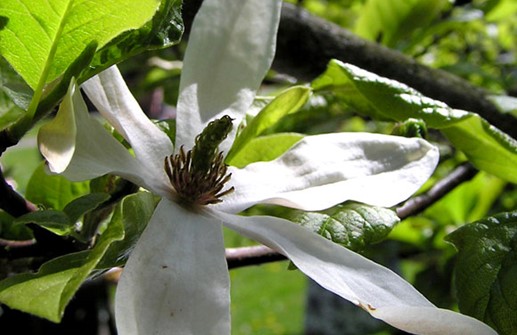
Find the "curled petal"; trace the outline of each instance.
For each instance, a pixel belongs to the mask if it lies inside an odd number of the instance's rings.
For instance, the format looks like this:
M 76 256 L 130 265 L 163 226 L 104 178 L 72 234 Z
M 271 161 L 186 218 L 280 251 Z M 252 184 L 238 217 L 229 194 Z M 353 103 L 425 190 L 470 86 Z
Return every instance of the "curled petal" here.
M 47 160 L 50 171 L 56 173 L 61 173 L 71 180 L 83 180 L 95 178 L 108 173 L 120 175 L 143 186 L 146 175 L 139 163 L 128 152 L 123 145 L 118 142 L 106 131 L 102 125 L 89 114 L 86 105 L 76 84 L 72 82 L 55 118 L 50 122 L 42 127 L 38 136 L 40 150 Z
M 305 137 L 277 159 L 269 162 L 258 162 L 250 164 L 242 169 L 228 169 L 233 175 L 228 187 L 233 186 L 235 191 L 224 198 L 218 209 L 227 212 L 238 212 L 257 203 L 267 203 L 308 210 L 322 210 L 348 200 L 361 202 L 377 206 L 390 207 L 406 199 L 419 189 L 424 182 L 430 177 L 438 162 L 439 156 L 437 149 L 423 139 L 364 133 L 338 133 Z
M 264 216 L 244 217 L 211 210 L 209 213 L 223 222 L 227 227 L 264 244 L 287 256 L 299 269 L 323 287 L 361 307 L 376 317 L 403 330 L 422 335 L 447 334 L 466 334 L 477 335 L 496 334 L 487 326 L 476 320 L 461 314 L 437 308 L 406 281 L 390 270 L 377 264 L 306 229 L 283 219 Z
M 170 201 L 163 199 L 159 204 L 149 223 L 128 260 L 117 288 L 115 307 L 118 333 L 127 335 L 146 334 L 164 335 L 173 334 L 197 335 L 201 334 L 212 335 L 230 334 L 229 287 L 229 278 L 224 253 L 221 225 L 215 220 L 189 211 Z
M 238 124 L 253 101 L 255 94 L 273 59 L 281 4 L 281 0 L 249 0 L 245 1 L 223 0 L 205 0 L 193 23 L 185 58 L 181 77 L 180 94 L 178 104 L 176 146 L 184 145 L 188 148 L 192 147 L 195 136 L 200 133 L 205 123 L 212 119 L 227 115 L 235 119 L 233 124 Z M 226 141 L 220 148 L 226 152 L 230 141 Z
M 41 154 L 45 157 L 50 171 L 54 173 L 61 173 L 66 170 L 74 154 L 76 142 L 77 130 L 73 108 L 85 108 L 81 98 L 77 96 L 78 89 L 74 78 L 70 84 L 68 91 L 63 100 L 56 115 L 52 121 L 45 124 L 41 127 L 38 133 L 38 143 Z
M 167 180 L 163 169 L 163 161 L 165 157 L 173 153 L 173 147 L 171 141 L 164 132 L 159 129 L 144 113 L 130 91 L 116 66 L 112 66 L 84 83 L 82 87 L 90 99 L 99 111 L 118 132 L 131 144 L 137 158 L 143 166 L 157 174 L 163 174 L 162 179 Z

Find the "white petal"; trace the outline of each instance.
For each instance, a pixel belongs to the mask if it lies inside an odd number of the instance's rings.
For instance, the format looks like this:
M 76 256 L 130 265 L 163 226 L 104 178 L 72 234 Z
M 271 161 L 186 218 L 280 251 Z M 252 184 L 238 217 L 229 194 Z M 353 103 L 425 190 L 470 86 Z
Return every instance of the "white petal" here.
M 77 88 L 75 80 L 72 80 L 66 95 L 65 95 L 57 113 L 53 120 L 43 125 L 38 132 L 38 143 L 41 154 L 46 158 L 48 166 L 51 172 L 57 173 L 61 173 L 67 168 L 71 161 L 75 150 L 75 144 L 77 133 L 77 129 L 75 121 L 75 117 L 73 111 L 74 108 L 84 108 L 84 102 L 78 101 L 74 106 L 74 97 L 76 94 Z M 81 100 L 80 97 L 75 97 L 75 100 Z
M 219 218 L 226 226 L 268 246 L 287 256 L 299 269 L 326 289 L 363 308 L 374 316 L 401 329 L 423 335 L 440 334 L 495 334 L 485 325 L 476 320 L 458 313 L 438 309 L 406 281 L 390 270 L 375 263 L 304 228 L 282 219 L 264 216 L 246 217 L 211 211 L 212 216 Z
M 144 113 L 130 91 L 116 66 L 113 66 L 85 82 L 82 86 L 90 99 L 99 111 L 108 121 L 131 145 L 138 160 L 148 169 L 153 171 L 157 174 L 163 174 L 163 178 L 167 178 L 163 170 L 163 163 L 166 156 L 173 153 L 173 146 L 168 136 L 153 123 L 149 119 Z
M 430 177 L 438 162 L 439 154 L 437 149 L 424 140 L 420 139 L 365 133 L 337 133 L 306 137 L 296 144 L 291 149 L 274 161 L 253 163 L 242 169 L 231 168 L 232 177 L 227 187 L 234 186 L 235 191 L 223 198 L 223 202 L 217 205 L 218 209 L 227 212 L 238 212 L 257 203 L 269 203 L 307 210 L 322 210 L 348 200 L 356 201 L 378 206 L 390 207 L 406 199 L 419 189 L 422 184 Z
M 393 307 L 391 308 L 383 308 L 373 311 L 372 315 L 398 328 L 403 329 L 408 332 L 417 334 L 422 333 L 428 335 L 462 335 L 466 334 L 473 335 L 498 335 L 495 331 L 480 321 L 465 315 L 459 318 L 457 313 L 449 310 L 433 308 L 421 308 L 413 307 L 409 308 L 403 307 Z
M 72 82 L 68 92 L 63 101 L 55 118 L 41 129 L 38 137 L 40 149 L 47 160 L 50 171 L 56 173 L 62 173 L 71 180 L 88 180 L 109 173 L 113 173 L 125 177 L 134 182 L 142 185 L 145 175 L 139 163 L 129 154 L 127 150 L 108 133 L 101 124 L 91 117 L 87 110 L 85 103 L 77 86 Z
M 129 258 L 117 288 L 116 299 L 116 316 L 118 333 L 125 335 L 167 335 L 171 334 L 194 335 L 230 335 L 229 278 L 224 253 L 221 225 L 215 220 L 207 218 L 184 209 L 173 202 L 163 199 L 159 204 L 152 218 Z
M 202 130 L 204 124 L 211 119 L 228 115 L 236 119 L 233 124 L 238 124 L 253 101 L 255 94 L 273 59 L 281 4 L 281 0 L 248 0 L 244 1 L 226 0 L 205 0 L 193 23 L 182 71 L 178 107 L 176 144 L 190 148 L 196 135 Z M 227 141 L 221 149 L 226 151 L 231 141 Z

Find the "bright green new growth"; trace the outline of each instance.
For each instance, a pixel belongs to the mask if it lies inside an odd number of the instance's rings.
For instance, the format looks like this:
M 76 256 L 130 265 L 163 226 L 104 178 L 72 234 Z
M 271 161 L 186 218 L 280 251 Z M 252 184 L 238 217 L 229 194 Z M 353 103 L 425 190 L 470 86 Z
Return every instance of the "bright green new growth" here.
M 107 43 L 120 34 L 125 31 L 138 28 L 151 19 L 160 4 L 158 0 L 150 0 L 134 2 L 125 0 L 109 1 L 80 1 L 66 0 L 38 1 L 3 0 L 0 4 L 0 10 L 6 23 L 4 29 L 0 31 L 0 52 L 35 91 L 41 89 L 46 84 L 58 78 L 66 69 L 81 53 L 88 44 L 95 39 L 100 47 Z

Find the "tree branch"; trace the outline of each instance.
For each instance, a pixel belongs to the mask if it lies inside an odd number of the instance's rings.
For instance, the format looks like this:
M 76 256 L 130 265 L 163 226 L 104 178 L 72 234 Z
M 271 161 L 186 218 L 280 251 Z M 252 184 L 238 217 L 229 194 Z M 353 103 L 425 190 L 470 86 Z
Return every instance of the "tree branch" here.
M 428 191 L 426 193 L 408 200 L 403 205 L 396 209 L 397 215 L 401 220 L 411 216 L 413 216 L 422 212 L 462 183 L 471 179 L 479 172 L 469 163 L 464 163 L 451 172 L 449 175 L 439 181 Z
M 13 189 L 11 185 L 8 184 L 4 177 L 2 170 L 0 168 L 0 209 L 3 209 L 7 213 L 14 217 L 18 217 L 22 215 L 37 210 L 36 206 L 25 199 Z
M 275 70 L 308 82 L 323 72 L 331 59 L 338 59 L 382 76 L 396 80 L 416 89 L 425 95 L 444 102 L 452 107 L 477 113 L 495 126 L 513 137 L 517 139 L 517 119 L 510 115 L 500 113 L 496 106 L 487 98 L 487 92 L 452 74 L 425 66 L 399 52 L 361 38 L 342 28 L 310 14 L 306 11 L 289 3 L 284 3 L 282 10 L 281 19 L 278 35 L 276 57 L 273 64 Z M 184 3 L 183 13 L 187 34 L 193 18 L 203 0 L 192 0 Z
M 274 250 L 266 246 L 260 245 L 258 246 L 245 247 L 237 248 L 226 248 L 226 259 L 228 264 L 228 268 L 232 269 L 240 267 L 252 265 L 256 265 L 282 260 L 288 259 Z

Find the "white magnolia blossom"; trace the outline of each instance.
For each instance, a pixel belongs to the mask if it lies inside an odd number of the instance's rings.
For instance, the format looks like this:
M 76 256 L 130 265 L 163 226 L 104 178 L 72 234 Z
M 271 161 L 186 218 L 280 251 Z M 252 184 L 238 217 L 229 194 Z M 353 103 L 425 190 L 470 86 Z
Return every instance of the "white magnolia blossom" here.
M 178 153 L 181 146 L 192 148 L 195 138 L 210 121 L 228 114 L 238 125 L 253 101 L 255 93 L 273 60 L 281 0 L 205 0 L 194 22 L 184 62 L 177 110 L 176 145 L 146 117 L 115 66 L 84 83 L 83 88 L 100 113 L 131 144 L 133 155 L 111 136 L 104 127 L 89 115 L 78 88 L 73 83 L 54 121 L 43 128 L 39 134 L 40 146 L 52 172 L 61 173 L 72 180 L 86 180 L 109 173 L 121 176 L 162 197 L 150 221 L 131 254 L 123 272 L 116 294 L 116 318 L 119 335 L 175 334 L 216 335 L 230 334 L 230 316 L 229 277 L 222 234 L 223 225 L 272 248 L 286 256 L 302 271 L 322 286 L 361 307 L 377 318 L 406 331 L 419 334 L 496 334 L 490 328 L 475 319 L 450 311 L 437 308 L 403 279 L 390 270 L 287 220 L 266 216 L 239 217 L 236 213 L 258 203 L 275 204 L 305 210 L 322 210 L 349 200 L 390 207 L 406 199 L 420 187 L 432 173 L 438 161 L 437 149 L 424 140 L 364 133 L 347 133 L 307 136 L 274 161 L 253 163 L 241 169 L 227 167 L 231 177 L 224 189 L 234 188 L 234 192 L 221 196 L 221 203 L 185 206 L 164 169 L 164 158 Z M 219 148 L 227 152 L 235 135 L 233 131 Z

